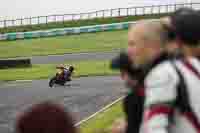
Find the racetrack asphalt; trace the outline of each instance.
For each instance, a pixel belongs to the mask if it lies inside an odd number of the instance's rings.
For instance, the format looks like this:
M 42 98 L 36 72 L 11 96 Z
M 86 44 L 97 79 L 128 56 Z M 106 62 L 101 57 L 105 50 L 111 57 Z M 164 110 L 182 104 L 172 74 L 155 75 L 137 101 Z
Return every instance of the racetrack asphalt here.
M 122 82 L 118 76 L 100 76 L 96 77 L 85 77 L 73 79 L 71 86 L 65 85 L 67 86 L 56 86 L 52 88 L 48 87 L 48 80 L 38 80 L 30 82 L 22 82 L 2 83 L 0 86 L 0 133 L 14 133 L 14 127 L 17 114 L 33 104 L 36 103 L 48 100 L 51 100 L 62 104 L 71 111 L 76 121 L 77 122 L 91 115 L 113 101 L 124 95 L 125 90 Z
M 34 64 L 54 64 L 67 62 L 74 61 L 79 61 L 96 60 L 109 60 L 116 56 L 119 52 L 120 51 L 112 51 L 110 52 L 103 52 L 87 53 L 74 53 L 70 54 L 56 55 L 40 56 L 36 56 L 30 57 L 31 59 L 31 63 Z M 7 58 L 10 59 L 15 59 L 26 58 L 30 58 L 28 57 L 18 57 L 16 58 Z

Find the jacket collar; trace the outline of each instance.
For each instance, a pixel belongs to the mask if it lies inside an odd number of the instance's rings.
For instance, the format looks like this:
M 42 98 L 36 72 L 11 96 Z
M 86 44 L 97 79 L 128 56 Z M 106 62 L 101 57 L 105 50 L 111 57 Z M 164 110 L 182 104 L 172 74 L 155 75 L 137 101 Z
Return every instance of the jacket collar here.
M 168 54 L 164 53 L 158 57 L 151 63 L 146 66 L 148 67 L 147 70 L 151 70 L 151 69 L 165 61 L 170 59 L 170 56 Z

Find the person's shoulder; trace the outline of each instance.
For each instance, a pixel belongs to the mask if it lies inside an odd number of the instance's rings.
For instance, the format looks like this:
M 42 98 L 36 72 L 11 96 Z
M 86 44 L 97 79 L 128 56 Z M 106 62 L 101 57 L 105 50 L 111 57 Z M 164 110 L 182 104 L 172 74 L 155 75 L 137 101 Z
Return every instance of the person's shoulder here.
M 179 81 L 176 71 L 173 67 L 172 63 L 169 61 L 165 61 L 163 62 L 152 69 L 152 71 L 148 74 L 146 79 L 145 80 L 145 86 L 146 102 L 146 106 L 147 106 L 158 103 L 159 102 L 167 102 L 172 101 L 175 99 L 176 95 L 176 88 Z
M 171 82 L 175 83 L 178 82 L 178 78 L 176 70 L 173 65 L 171 60 L 167 60 L 165 61 L 164 61 L 153 68 L 152 69 L 149 73 L 145 79 L 145 81 L 147 84 L 151 84 L 152 82 L 156 84 L 156 83 L 163 82 L 169 83 Z

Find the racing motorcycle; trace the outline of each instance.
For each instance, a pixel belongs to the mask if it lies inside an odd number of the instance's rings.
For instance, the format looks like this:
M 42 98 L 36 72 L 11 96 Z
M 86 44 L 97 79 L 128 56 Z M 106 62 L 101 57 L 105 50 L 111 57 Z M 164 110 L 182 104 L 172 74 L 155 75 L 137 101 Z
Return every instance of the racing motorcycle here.
M 49 87 L 53 87 L 55 83 L 56 84 L 59 85 L 64 86 L 66 82 L 70 82 L 71 81 L 71 77 L 74 70 L 74 67 L 72 66 L 71 65 L 68 69 L 64 68 L 60 69 L 59 67 L 58 71 L 55 76 L 50 79 L 49 83 Z

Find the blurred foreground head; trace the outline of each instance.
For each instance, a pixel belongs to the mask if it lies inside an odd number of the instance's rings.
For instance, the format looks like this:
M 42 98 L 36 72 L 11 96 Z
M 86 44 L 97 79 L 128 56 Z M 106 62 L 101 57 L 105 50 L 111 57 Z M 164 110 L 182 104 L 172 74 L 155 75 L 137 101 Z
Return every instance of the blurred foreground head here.
M 28 109 L 19 116 L 16 123 L 16 129 L 17 133 L 76 133 L 76 129 L 75 129 L 73 121 L 70 115 L 65 110 L 63 106 L 49 102 L 45 102 L 43 103 L 37 104 Z
M 128 54 L 131 59 L 132 60 L 133 60 L 136 65 L 140 67 L 140 66 L 144 66 L 148 64 L 150 64 L 164 52 L 164 47 L 165 45 L 168 41 L 167 31 L 164 29 L 160 21 L 155 21 L 143 20 L 145 21 L 140 21 L 136 24 L 132 26 L 129 30 L 128 37 Z
M 200 38 L 200 25 L 199 27 L 200 21 L 200 14 L 196 11 L 190 8 L 181 8 L 174 12 L 170 17 L 171 19 L 171 23 L 173 32 L 175 32 L 177 39 L 182 40 L 180 41 L 186 45 L 188 45 L 192 46 L 198 45 Z
M 127 72 L 129 76 L 133 79 L 139 79 L 139 77 L 142 73 L 142 70 L 140 68 L 136 68 L 133 61 L 131 61 L 131 60 L 126 52 L 122 52 L 114 58 L 112 59 L 111 64 L 111 68 L 113 69 Z
M 119 55 L 112 59 L 111 64 L 111 68 L 115 70 L 119 70 L 121 75 L 122 80 L 126 81 L 125 82 L 125 85 L 129 88 L 134 88 L 134 86 L 138 85 L 139 81 L 141 80 L 143 76 L 143 72 L 145 72 L 141 70 L 143 69 L 135 68 L 132 62 L 128 56 L 129 55 L 125 52 L 121 52 Z
M 199 19 L 200 13 L 199 11 L 199 13 L 193 9 L 185 7 L 186 8 L 181 8 L 177 10 L 171 15 L 167 17 L 161 18 L 161 20 L 160 20 L 164 28 L 167 30 L 168 34 L 168 42 L 166 46 L 166 48 L 167 52 L 171 55 L 175 55 L 175 57 L 180 57 L 183 55 L 184 49 L 183 51 L 183 46 L 190 47 L 195 47 L 200 43 L 198 43 L 200 38 L 199 33 L 200 27 L 199 29 L 199 25 L 200 17 Z M 192 51 L 195 53 L 200 53 L 200 49 L 198 48 L 197 50 L 196 48 Z
M 118 53 L 120 54 L 118 55 L 112 59 L 111 64 L 111 68 L 117 70 L 122 70 L 126 71 L 130 73 L 132 73 L 132 63 L 128 56 L 126 52 L 120 52 L 122 53 Z
M 173 56 L 174 57 L 181 56 L 182 54 L 181 46 L 178 42 L 177 44 L 177 32 L 176 34 L 175 29 L 176 25 L 174 25 L 174 20 L 182 16 L 182 15 L 191 14 L 195 12 L 193 9 L 187 8 L 181 8 L 177 10 L 170 16 L 164 17 L 160 19 L 161 23 L 162 23 L 163 27 L 167 32 L 168 40 L 168 42 L 166 46 L 166 50 L 168 54 Z

